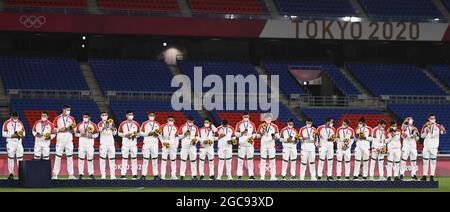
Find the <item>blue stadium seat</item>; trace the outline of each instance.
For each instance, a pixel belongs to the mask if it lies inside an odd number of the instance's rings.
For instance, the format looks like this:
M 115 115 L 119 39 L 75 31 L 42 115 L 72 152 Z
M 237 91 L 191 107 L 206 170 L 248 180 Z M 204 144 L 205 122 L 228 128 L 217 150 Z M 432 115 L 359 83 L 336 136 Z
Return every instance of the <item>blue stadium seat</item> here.
M 359 0 L 360 4 L 367 13 L 369 17 L 376 18 L 385 18 L 404 19 L 408 20 L 425 19 L 430 19 L 441 18 L 443 17 L 439 10 L 435 7 L 434 3 L 430 0 Z
M 69 58 L 50 58 L 28 57 L 0 57 L 0 72 L 6 89 L 31 89 L 54 90 L 89 90 L 81 71 L 78 63 L 75 59 Z
M 279 9 L 281 14 L 284 15 L 292 16 L 292 15 L 304 17 L 336 17 L 355 16 L 356 13 L 351 5 L 349 0 L 274 0 Z
M 429 66 L 431 71 L 442 81 L 449 87 L 450 87 L 450 65 L 442 65 L 434 64 L 436 65 L 431 65 Z
M 446 93 L 430 79 L 416 66 L 409 64 L 347 64 L 347 66 L 351 72 L 357 79 L 360 82 L 375 96 L 386 95 L 433 95 L 437 96 L 446 95 Z
M 104 92 L 109 91 L 148 91 L 171 92 L 177 89 L 169 87 L 173 76 L 164 61 L 160 60 L 143 60 L 109 59 L 90 59 L 89 61 L 96 78 L 99 83 L 101 88 Z

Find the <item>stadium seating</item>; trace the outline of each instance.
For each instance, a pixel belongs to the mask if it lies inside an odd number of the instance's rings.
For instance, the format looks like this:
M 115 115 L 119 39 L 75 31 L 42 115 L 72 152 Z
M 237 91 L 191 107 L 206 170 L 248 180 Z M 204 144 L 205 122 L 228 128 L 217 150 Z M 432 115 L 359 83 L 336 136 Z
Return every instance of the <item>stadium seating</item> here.
M 101 88 L 104 92 L 109 91 L 167 91 L 165 92 L 175 91 L 176 89 L 169 86 L 172 79 L 172 74 L 164 61 L 156 60 L 136 60 L 114 59 L 90 59 L 89 61 L 96 78 L 99 83 Z
M 179 12 L 180 10 L 177 0 L 148 0 L 144 1 L 140 0 L 99 0 L 98 3 L 100 7 L 104 9 L 121 10 L 138 10 L 156 12 Z
M 336 85 L 343 93 L 345 95 L 359 95 L 360 93 L 356 87 L 343 75 L 335 65 L 331 63 L 321 62 L 299 62 L 295 63 L 266 63 L 264 64 L 266 68 L 270 74 L 280 74 L 280 78 L 281 84 L 280 82 L 280 87 L 284 92 L 288 94 L 299 93 L 304 93 L 297 81 L 288 72 L 290 66 L 306 66 L 319 67 L 329 75 Z M 282 72 L 287 74 L 281 74 Z
M 450 10 L 450 0 L 442 0 L 442 1 L 444 5 L 447 9 L 448 10 Z
M 351 5 L 349 0 L 275 0 L 277 6 L 279 10 L 282 15 L 308 17 L 337 17 L 354 16 L 355 13 Z
M 26 150 L 31 150 L 34 146 L 34 140 L 31 131 L 33 125 L 35 121 L 40 120 L 42 110 L 43 111 L 49 111 L 49 120 L 53 121 L 55 117 L 61 113 L 63 105 L 68 104 L 72 106 L 71 111 L 71 116 L 73 116 L 77 122 L 81 122 L 83 113 L 88 112 L 91 114 L 93 122 L 98 123 L 100 120 L 100 112 L 95 102 L 91 100 L 80 100 L 58 99 L 11 99 L 11 110 L 19 112 L 20 118 L 23 121 L 27 135 L 25 138 L 23 143 Z M 0 149 L 5 149 L 5 143 L 1 141 Z M 77 139 L 75 139 L 73 143 L 77 144 Z M 56 140 L 52 140 L 52 144 L 54 144 Z M 96 146 L 99 144 L 96 142 Z M 54 148 L 54 145 L 51 146 Z
M 217 0 L 213 1 L 207 0 L 189 0 L 190 5 L 193 13 L 213 13 L 234 14 L 257 15 L 263 15 L 266 13 L 261 1 L 259 0 Z
M 4 4 L 7 6 L 13 6 L 34 7 L 42 7 L 63 8 L 72 8 L 76 9 L 76 8 L 80 9 L 85 8 L 87 7 L 87 3 L 86 0 L 3 0 Z
M 314 122 L 314 126 L 319 126 L 325 123 L 325 118 L 330 117 L 335 120 L 335 127 L 339 127 L 342 123 L 343 120 L 347 118 L 351 121 L 350 126 L 356 129 L 357 125 L 357 121 L 360 117 L 364 117 L 368 126 L 374 127 L 378 125 L 379 120 L 383 119 L 390 122 L 390 118 L 382 112 L 378 110 L 370 109 L 350 109 L 346 108 L 340 109 L 332 108 L 334 109 L 302 109 L 301 112 L 304 116 L 312 118 Z
M 429 67 L 433 74 L 439 78 L 442 81 L 449 87 L 450 87 L 450 65 L 439 65 L 435 64 L 437 65 L 430 65 Z
M 415 122 L 414 124 L 420 131 L 422 127 L 426 122 L 428 118 L 428 114 L 432 113 L 436 114 L 437 123 L 441 124 L 446 128 L 448 133 L 450 124 L 450 116 L 449 105 L 425 104 L 389 104 L 388 109 L 398 116 L 402 120 L 409 116 L 413 116 Z M 440 137 L 440 144 L 439 149 L 440 153 L 450 153 L 450 138 L 449 133 Z
M 347 64 L 347 66 L 356 78 L 375 96 L 386 95 L 434 95 L 436 96 L 443 95 L 447 94 L 442 90 L 417 67 L 409 64 Z
M 369 17 L 376 18 L 384 18 L 405 19 L 409 20 L 420 19 L 429 19 L 442 18 L 442 15 L 431 0 L 359 0 L 362 7 L 367 13 Z
M 52 90 L 89 90 L 81 71 L 78 63 L 75 59 L 67 58 L 50 58 L 28 57 L 0 57 L 0 72 L 6 89 L 29 89 Z

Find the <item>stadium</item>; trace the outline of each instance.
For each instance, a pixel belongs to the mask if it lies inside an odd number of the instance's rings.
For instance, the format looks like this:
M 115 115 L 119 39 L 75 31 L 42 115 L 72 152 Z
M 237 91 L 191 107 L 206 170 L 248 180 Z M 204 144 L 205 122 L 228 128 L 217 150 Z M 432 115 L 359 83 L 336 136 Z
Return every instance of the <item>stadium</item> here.
M 450 191 L 450 137 L 444 129 L 450 125 L 450 0 L 0 0 L 0 117 L 3 128 L 0 144 L 0 191 L 194 191 L 199 192 L 222 191 L 267 192 L 290 191 Z

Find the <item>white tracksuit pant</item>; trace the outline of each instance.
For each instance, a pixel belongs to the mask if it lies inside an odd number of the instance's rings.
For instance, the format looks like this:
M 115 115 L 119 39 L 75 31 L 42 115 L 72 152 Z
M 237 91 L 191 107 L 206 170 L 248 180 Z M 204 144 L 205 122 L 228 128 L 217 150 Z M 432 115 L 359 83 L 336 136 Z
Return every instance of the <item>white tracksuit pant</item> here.
M 429 176 L 434 176 L 435 174 L 436 169 L 437 159 L 438 148 L 432 148 L 424 147 L 422 154 L 423 154 L 423 175 L 426 176 L 431 175 Z M 430 165 L 430 170 L 429 168 Z
M 218 157 L 219 159 L 217 179 L 221 179 L 221 177 L 223 173 L 224 165 L 226 165 L 226 174 L 228 178 L 232 178 L 231 168 L 232 164 L 232 145 L 228 145 L 226 146 L 219 146 L 218 151 Z
M 400 170 L 400 174 L 403 175 L 404 175 L 407 169 L 407 163 L 408 157 L 410 160 L 410 164 L 411 176 L 415 176 L 417 172 L 418 168 L 417 167 L 417 158 L 418 152 L 417 154 L 417 149 L 415 148 L 404 146 L 402 149 L 402 156 Z
M 296 166 L 297 166 L 296 162 L 298 154 L 296 145 L 283 145 L 282 160 L 283 160 L 282 165 L 282 171 L 281 175 L 285 177 L 287 173 L 287 169 L 289 161 L 291 161 L 290 168 L 290 173 L 291 177 L 295 177 L 296 175 Z
M 319 149 L 319 162 L 317 174 L 320 177 L 322 177 L 323 170 L 325 161 L 327 161 L 327 176 L 331 177 L 332 175 L 333 166 L 334 150 L 334 143 L 332 142 L 327 142 L 326 144 L 322 144 L 320 148 Z
M 35 141 L 34 150 L 34 159 L 41 159 L 41 158 L 45 160 L 49 160 L 50 148 L 50 140 L 45 140 L 47 141 Z
M 122 156 L 121 175 L 125 176 L 127 173 L 129 167 L 128 166 L 128 160 L 131 155 L 131 168 L 132 174 L 133 176 L 137 175 L 137 154 L 138 150 L 136 141 L 123 141 L 121 150 Z
M 214 147 L 212 146 L 205 146 L 207 147 L 203 147 L 200 149 L 199 160 L 200 158 L 199 167 L 200 176 L 205 176 L 205 172 L 204 167 L 206 161 L 206 157 L 208 158 L 209 166 L 209 176 L 214 176 Z
M 394 171 L 393 176 L 395 177 L 399 177 L 400 167 L 401 152 L 400 148 L 395 148 L 397 149 L 390 149 L 388 153 L 388 160 L 387 173 L 387 177 L 391 177 L 392 175 L 392 170 Z
M 300 180 L 304 180 L 304 179 L 306 172 L 306 167 L 308 164 L 310 172 L 311 176 L 311 179 L 315 180 L 316 176 L 315 161 L 316 154 L 315 150 L 302 150 L 301 153 L 301 169 Z
M 384 177 L 384 160 L 386 155 L 376 151 L 377 150 L 373 150 L 370 164 L 370 177 L 373 177 L 375 172 L 375 168 L 378 163 L 378 169 L 379 175 L 380 177 Z
M 342 171 L 342 164 L 344 161 L 345 165 L 345 177 L 349 177 L 350 176 L 351 162 L 351 152 L 350 148 L 349 148 L 345 150 L 339 149 L 337 150 L 336 161 L 337 159 L 336 170 L 336 176 L 341 177 Z
M 362 173 L 363 177 L 367 177 L 368 176 L 370 152 L 370 145 L 368 141 L 357 141 L 357 144 L 355 150 L 355 158 L 354 175 L 355 177 L 359 176 L 360 172 L 361 164 L 361 160 L 363 163 L 363 171 Z
M 176 170 L 177 164 L 176 165 L 177 154 L 177 150 L 178 146 L 176 145 L 170 145 L 169 149 L 164 146 L 162 148 L 162 153 L 161 151 L 162 156 L 161 169 L 161 178 L 165 180 L 167 168 L 167 159 L 169 158 L 171 162 L 171 177 L 174 178 L 176 177 L 176 173 L 177 169 Z
M 243 168 L 244 160 L 247 159 L 248 176 L 254 176 L 254 163 L 253 159 L 254 155 L 254 147 L 252 146 L 239 146 L 238 151 L 238 160 L 237 175 L 239 176 L 243 176 Z
M 185 176 L 186 168 L 186 163 L 189 158 L 190 163 L 191 175 L 192 176 L 197 176 L 197 147 L 194 145 L 190 145 L 189 143 L 189 146 L 185 146 L 181 148 L 180 152 L 181 164 L 180 172 L 180 176 Z
M 264 178 L 267 170 L 266 164 L 266 160 L 269 159 L 270 161 L 270 170 L 271 178 L 275 178 L 276 176 L 276 160 L 275 153 L 276 151 L 274 146 L 272 145 L 268 146 L 261 146 L 260 155 L 261 153 L 260 170 L 260 174 L 261 178 Z
M 9 174 L 14 174 L 14 160 L 17 159 L 17 167 L 18 165 L 20 163 L 18 162 L 23 160 L 23 156 L 24 150 L 21 142 L 19 141 L 8 141 L 6 147 L 7 145 L 8 163 L 8 168 Z
M 115 176 L 115 171 L 116 167 L 115 160 L 115 148 L 114 144 L 101 144 L 99 148 L 100 158 L 100 169 L 101 175 L 106 175 L 106 160 L 109 160 L 110 176 Z
M 154 176 L 158 176 L 159 175 L 158 166 L 158 142 L 159 142 L 156 138 L 155 140 L 149 141 L 144 141 L 144 143 L 142 149 L 143 158 L 142 171 L 142 175 L 147 177 L 148 171 L 149 160 L 153 161 L 152 162 L 152 171 Z
M 72 140 L 74 138 L 69 133 L 66 132 L 62 133 L 58 133 L 57 137 L 56 148 L 56 155 L 54 164 L 53 173 L 57 177 L 60 171 L 61 160 L 64 152 L 65 152 L 67 159 L 67 169 L 69 176 L 73 176 L 74 174 L 73 159 L 73 150 L 74 148 Z
M 93 162 L 94 154 L 94 149 L 93 145 L 81 145 L 81 143 L 78 149 L 78 170 L 80 175 L 84 175 L 84 164 L 85 160 L 87 160 L 88 170 L 88 175 L 93 175 L 94 173 L 94 166 Z

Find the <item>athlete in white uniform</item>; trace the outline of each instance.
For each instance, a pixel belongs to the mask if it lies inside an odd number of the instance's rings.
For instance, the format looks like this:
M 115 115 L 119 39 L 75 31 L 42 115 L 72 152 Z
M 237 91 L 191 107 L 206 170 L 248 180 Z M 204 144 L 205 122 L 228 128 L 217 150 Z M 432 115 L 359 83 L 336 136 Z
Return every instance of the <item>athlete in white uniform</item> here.
M 386 142 L 388 134 L 386 127 L 387 124 L 385 120 L 380 120 L 378 126 L 373 129 L 373 137 L 371 149 L 372 155 L 370 165 L 370 180 L 374 180 L 374 178 L 375 168 L 378 163 L 379 179 L 381 180 L 385 180 L 384 177 L 384 159 L 387 153 L 382 151 L 386 150 Z
M 333 165 L 334 155 L 334 145 L 337 140 L 336 137 L 336 129 L 333 127 L 334 121 L 332 118 L 328 117 L 325 121 L 327 122 L 325 124 L 318 127 L 319 139 L 319 155 L 318 176 L 318 180 L 321 180 L 325 161 L 327 161 L 327 181 L 330 181 L 334 180 L 332 176 Z
M 145 180 L 148 172 L 149 160 L 153 161 L 152 162 L 152 169 L 154 177 L 154 181 L 159 179 L 158 164 L 158 157 L 159 141 L 158 137 L 160 133 L 160 125 L 155 119 L 155 112 L 150 112 L 146 114 L 148 115 L 148 120 L 142 123 L 140 131 L 141 135 L 144 139 L 142 149 L 143 159 L 141 180 Z
M 390 123 L 390 127 L 388 131 L 388 138 L 386 142 L 387 143 L 388 155 L 387 177 L 387 180 L 390 181 L 392 175 L 394 176 L 394 180 L 398 181 L 399 180 L 400 180 L 399 174 L 400 170 L 401 148 L 401 130 L 397 128 L 397 123 L 394 119 Z M 392 173 L 393 170 L 393 174 Z
M 232 163 L 232 148 L 233 144 L 237 144 L 237 140 L 233 138 L 234 133 L 234 129 L 230 126 L 228 124 L 228 120 L 223 120 L 221 126 L 217 128 L 217 132 L 218 148 L 218 155 L 219 161 L 217 179 L 220 181 L 223 173 L 224 165 L 226 165 L 226 170 L 227 180 L 233 180 L 232 175 L 231 169 Z
M 261 139 L 261 147 L 260 152 L 261 156 L 260 167 L 260 180 L 265 180 L 266 166 L 266 160 L 269 159 L 270 165 L 270 172 L 271 176 L 270 180 L 272 181 L 277 180 L 276 175 L 276 156 L 275 141 L 280 138 L 278 126 L 272 122 L 272 114 L 265 114 L 265 122 L 258 127 L 257 133 L 257 137 Z
M 197 180 L 197 144 L 199 140 L 199 131 L 198 127 L 194 124 L 194 120 L 192 116 L 188 117 L 188 118 L 186 123 L 181 126 L 178 130 L 178 137 L 181 141 L 180 160 L 181 158 L 180 176 L 180 180 L 184 180 L 186 169 L 186 164 L 189 158 L 191 172 L 192 180 Z
M 73 148 L 74 150 L 73 141 L 73 134 L 75 130 L 76 126 L 76 122 L 74 118 L 70 115 L 71 109 L 71 105 L 64 105 L 63 109 L 63 113 L 55 118 L 53 124 L 55 126 L 57 134 L 56 141 L 56 155 L 54 163 L 53 171 L 53 175 L 52 179 L 57 179 L 60 171 L 61 160 L 64 152 L 65 152 L 67 159 L 67 170 L 69 175 L 69 179 L 77 179 L 74 177 L 73 156 Z
M 372 128 L 366 125 L 365 122 L 365 118 L 361 117 L 358 121 L 358 128 L 356 129 L 355 136 L 356 140 L 355 157 L 354 176 L 354 180 L 358 180 L 360 176 L 361 164 L 361 160 L 363 163 L 363 170 L 362 174 L 363 180 L 367 180 L 368 172 L 369 168 L 370 148 L 370 143 L 372 140 Z
M 50 141 L 55 138 L 56 135 L 54 125 L 49 121 L 48 120 L 48 114 L 45 110 L 41 114 L 41 118 L 40 120 L 35 122 L 33 126 L 32 133 L 35 138 L 34 153 L 34 159 L 38 160 L 40 159 L 49 160 L 50 148 Z
M 296 168 L 297 164 L 296 163 L 298 155 L 297 149 L 298 139 L 298 131 L 294 128 L 294 124 L 293 119 L 289 119 L 287 122 L 287 126 L 281 130 L 280 135 L 280 142 L 281 140 L 283 146 L 282 159 L 283 160 L 282 165 L 282 180 L 286 180 L 287 169 L 289 161 L 291 162 L 290 166 L 290 170 L 291 180 L 296 180 Z
M 138 180 L 137 173 L 137 155 L 138 151 L 137 146 L 137 139 L 140 134 L 140 124 L 133 120 L 134 119 L 134 115 L 133 111 L 126 111 L 126 120 L 119 125 L 118 134 L 122 139 L 122 143 L 121 152 L 122 154 L 121 177 L 122 180 L 126 180 L 126 174 L 128 170 L 128 160 L 131 155 L 131 162 L 132 180 Z
M 421 136 L 424 140 L 423 157 L 423 176 L 421 180 L 426 182 L 428 174 L 430 177 L 430 181 L 434 181 L 434 177 L 436 169 L 437 160 L 437 156 L 439 144 L 439 139 L 440 135 L 446 134 L 446 131 L 444 127 L 436 122 L 436 118 L 435 114 L 430 114 L 428 117 L 428 121 L 423 127 L 421 132 Z
M 410 163 L 411 176 L 413 180 L 418 180 L 416 173 L 417 173 L 417 142 L 420 138 L 420 133 L 418 129 L 413 125 L 414 121 L 412 117 L 407 117 L 404 122 L 402 126 L 402 137 L 403 141 L 402 146 L 402 156 L 400 168 L 400 179 L 402 180 L 407 169 L 406 164 L 409 157 Z
M 243 174 L 243 170 L 244 160 L 247 159 L 247 165 L 249 180 L 255 180 L 254 173 L 254 163 L 253 159 L 254 155 L 254 139 L 256 136 L 256 127 L 254 123 L 250 121 L 250 117 L 248 112 L 243 112 L 243 120 L 237 123 L 235 129 L 235 134 L 238 140 L 238 159 L 237 172 L 238 180 L 241 180 Z
M 162 143 L 161 158 L 162 159 L 161 166 L 161 179 L 166 180 L 167 163 L 167 159 L 170 159 L 171 165 L 171 179 L 174 180 L 178 179 L 176 175 L 177 167 L 176 161 L 177 157 L 177 153 L 179 141 L 177 134 L 178 129 L 174 122 L 175 121 L 174 117 L 170 115 L 167 119 L 167 123 L 161 126 L 161 133 L 159 136 L 160 142 Z
M 346 180 L 350 180 L 351 157 L 351 148 L 354 141 L 355 133 L 354 129 L 353 129 L 349 126 L 350 122 L 348 119 L 344 119 L 342 126 L 337 129 L 337 137 L 338 141 L 337 146 L 337 153 L 336 158 L 337 162 L 336 169 L 337 176 L 337 180 L 341 180 L 342 166 L 342 162 L 346 163 L 345 164 L 345 178 Z
M 115 175 L 116 165 L 115 160 L 115 156 L 116 152 L 115 151 L 114 136 L 117 135 L 117 128 L 115 127 L 114 120 L 109 118 L 108 113 L 102 112 L 101 116 L 101 120 L 98 124 L 99 131 L 100 137 L 100 146 L 99 150 L 100 156 L 100 167 L 101 179 L 106 179 L 106 161 L 109 160 L 110 178 L 112 180 L 116 179 Z
M 200 139 L 200 145 L 201 143 L 199 157 L 200 162 L 199 167 L 200 176 L 200 180 L 204 180 L 205 170 L 204 165 L 206 162 L 206 157 L 208 158 L 209 166 L 209 179 L 211 180 L 215 180 L 214 169 L 214 146 L 215 136 L 214 136 L 217 131 L 217 128 L 213 125 L 212 125 L 210 120 L 209 119 L 205 119 L 204 123 L 204 127 L 200 129 L 199 135 Z
M 308 164 L 312 182 L 317 180 L 316 175 L 315 163 L 316 151 L 316 147 L 318 144 L 318 134 L 317 129 L 312 126 L 313 122 L 312 118 L 307 118 L 305 122 L 306 122 L 306 126 L 299 129 L 300 138 L 301 144 L 301 167 L 300 180 L 304 180 L 305 175 L 306 171 L 306 167 Z
M 94 174 L 94 139 L 98 138 L 99 133 L 97 125 L 90 120 L 90 113 L 83 113 L 83 121 L 78 124 L 75 132 L 75 136 L 79 138 L 78 155 L 78 160 L 79 180 L 82 180 L 84 175 L 84 163 L 86 159 L 87 161 L 89 179 L 93 180 L 95 179 Z
M 16 112 L 11 113 L 11 118 L 6 121 L 3 125 L 2 130 L 2 135 L 6 140 L 7 144 L 8 164 L 9 177 L 7 178 L 10 180 L 14 179 L 14 163 L 15 165 L 14 159 L 16 158 L 17 162 L 17 166 L 19 165 L 19 161 L 23 161 L 23 155 L 24 151 L 22 141 L 25 136 L 25 131 L 23 123 L 19 119 L 19 114 Z

